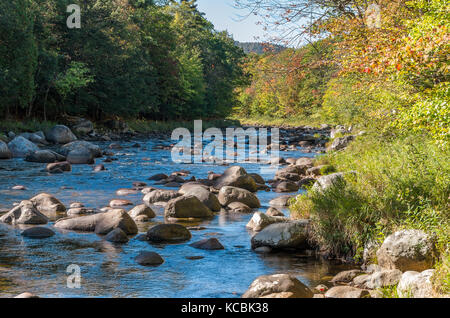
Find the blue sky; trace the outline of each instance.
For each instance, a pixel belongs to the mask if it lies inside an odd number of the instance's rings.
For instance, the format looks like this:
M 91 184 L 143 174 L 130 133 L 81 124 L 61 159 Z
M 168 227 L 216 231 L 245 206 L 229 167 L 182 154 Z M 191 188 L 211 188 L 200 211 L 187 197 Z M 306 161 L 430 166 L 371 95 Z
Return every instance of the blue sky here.
M 243 16 L 246 12 L 233 8 L 234 0 L 198 0 L 198 9 L 206 14 L 206 18 L 214 24 L 216 29 L 221 31 L 226 30 L 233 35 L 234 39 L 241 42 L 247 42 L 264 41 L 264 32 L 261 26 L 255 25 L 259 18 L 255 16 L 249 17 L 242 21 L 242 19 L 238 16 Z M 255 36 L 259 36 L 261 39 L 255 41 Z

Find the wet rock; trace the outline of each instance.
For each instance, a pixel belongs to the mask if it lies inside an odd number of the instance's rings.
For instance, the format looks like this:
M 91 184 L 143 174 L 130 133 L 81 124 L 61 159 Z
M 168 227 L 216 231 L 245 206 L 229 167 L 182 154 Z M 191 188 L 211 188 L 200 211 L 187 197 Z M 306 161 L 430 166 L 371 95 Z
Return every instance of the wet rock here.
M 19 137 L 15 137 L 12 141 L 8 143 L 8 147 L 14 158 L 24 158 L 33 153 L 39 150 L 38 146 L 21 136 L 17 136 Z
M 311 168 L 314 164 L 314 159 L 305 157 L 301 158 L 300 158 L 297 160 L 295 165 L 299 168 L 305 171 L 307 170 L 305 169 Z
M 252 211 L 252 209 L 245 204 L 240 202 L 232 202 L 227 206 L 227 210 L 231 213 L 251 213 Z
M 209 189 L 205 189 L 205 187 L 201 186 L 197 186 L 195 187 L 191 187 L 187 190 L 186 190 L 184 195 L 187 196 L 193 196 L 197 197 L 200 201 L 201 202 L 208 207 L 211 211 L 216 212 L 220 211 L 221 207 L 219 200 L 216 195 L 210 192 Z
M 93 168 L 94 173 L 95 172 L 99 172 L 107 170 L 103 164 L 99 164 L 97 165 Z
M 174 190 L 166 190 L 158 189 L 153 191 L 152 191 L 144 196 L 143 200 L 145 204 L 149 207 L 153 204 L 157 203 L 158 202 L 167 202 L 173 199 L 181 196 L 181 194 Z
M 258 174 L 254 173 L 250 173 L 249 176 L 252 177 L 257 184 L 265 184 L 265 180 Z
M 208 218 L 213 216 L 213 212 L 196 197 L 194 196 L 183 196 L 170 200 L 165 208 L 165 216 L 169 218 Z
M 285 222 L 272 224 L 264 228 L 263 230 L 251 238 L 252 249 L 263 246 L 267 246 L 276 249 L 284 249 L 288 248 L 299 249 L 305 249 L 309 247 L 307 241 L 308 237 L 307 233 L 308 229 L 309 221 L 305 220 L 299 220 L 297 221 Z
M 435 270 L 434 269 L 430 269 L 422 272 L 408 271 L 402 274 L 402 276 L 397 287 L 397 292 L 400 298 L 432 298 L 436 296 L 433 290 L 431 279 L 434 274 Z
M 347 271 L 344 271 L 339 273 L 335 276 L 333 278 L 331 281 L 331 283 L 336 284 L 347 284 L 352 282 L 355 277 L 362 274 L 363 272 L 360 270 L 351 270 Z
M 276 198 L 270 201 L 269 204 L 273 206 L 285 207 L 289 206 L 289 201 L 294 197 L 292 196 L 283 196 Z
M 275 191 L 279 193 L 296 192 L 298 192 L 299 188 L 299 186 L 295 183 L 291 181 L 285 181 L 278 184 Z
M 222 250 L 225 248 L 224 247 L 219 241 L 217 238 L 208 238 L 210 239 L 206 239 L 190 244 L 190 246 L 198 249 L 207 250 Z
M 28 238 L 37 239 L 42 239 L 51 237 L 55 235 L 55 232 L 48 228 L 44 227 L 34 227 L 24 230 L 21 234 L 21 235 Z
M 102 213 L 92 215 L 73 218 L 66 218 L 58 220 L 54 226 L 61 229 L 84 232 L 94 232 L 103 235 L 107 234 L 116 228 L 120 228 L 128 235 L 132 235 L 138 233 L 138 229 L 134 220 L 130 217 L 126 211 L 117 209 Z
M 11 159 L 13 155 L 9 149 L 7 144 L 1 140 L 0 141 L 0 159 Z
M 92 153 L 89 149 L 83 147 L 79 147 L 72 150 L 68 153 L 67 157 L 67 161 L 72 164 L 94 164 L 94 157 Z
M 157 253 L 154 252 L 142 251 L 139 255 L 135 257 L 135 261 L 140 265 L 145 266 L 156 266 L 160 265 L 164 263 L 164 259 Z
M 282 217 L 272 217 L 260 212 L 256 212 L 253 216 L 252 218 L 246 226 L 247 228 L 257 232 L 261 231 L 268 226 L 275 223 L 285 222 L 289 221 L 289 219 Z
M 72 168 L 70 163 L 66 161 L 66 162 L 51 163 L 46 166 L 46 170 L 51 173 L 58 173 L 69 172 L 73 169 Z
M 65 157 L 58 154 L 52 151 L 48 150 L 38 150 L 26 156 L 25 161 L 29 162 L 44 163 L 53 163 L 59 161 L 64 161 Z
M 228 186 L 240 188 L 245 189 L 251 192 L 256 192 L 257 188 L 255 180 L 249 175 L 247 173 L 245 169 L 238 166 L 234 166 L 227 169 L 214 183 L 214 188 L 219 190 L 223 187 Z
M 48 222 L 48 218 L 45 215 L 38 211 L 31 201 L 22 201 L 19 205 L 15 207 L 4 215 L 0 217 L 0 222 L 14 225 L 15 224 L 29 224 L 36 225 L 45 224 Z
M 259 247 L 255 249 L 254 250 L 255 253 L 264 254 L 271 253 L 272 251 L 273 250 L 269 247 L 263 246 L 264 247 Z
M 90 211 L 89 209 L 82 207 L 78 208 L 71 208 L 67 211 L 67 215 L 70 216 L 75 216 L 87 214 L 92 214 L 94 213 L 89 213 Z
M 275 176 L 275 180 L 280 181 L 293 181 L 291 182 L 299 181 L 301 178 L 299 174 L 297 173 L 282 170 L 279 171 L 278 170 Z
M 134 189 L 139 190 L 145 189 L 144 188 L 148 185 L 144 182 L 138 182 L 136 181 L 132 183 Z
M 332 288 L 325 293 L 325 297 L 328 298 L 371 298 L 370 295 L 369 291 L 349 286 L 337 286 Z
M 383 270 L 381 271 L 377 271 L 371 274 L 367 274 L 358 276 L 353 279 L 352 285 L 364 289 L 377 289 L 379 288 L 393 286 L 398 284 L 402 275 L 402 272 L 398 270 Z
M 128 212 L 129 214 L 135 221 L 139 220 L 140 222 L 145 221 L 147 221 L 156 217 L 156 216 L 155 212 L 144 204 L 135 207 Z
M 151 242 L 160 243 L 176 243 L 191 240 L 191 234 L 189 230 L 185 227 L 181 225 L 177 224 L 159 224 L 154 226 L 148 230 L 147 235 L 147 240 Z
M 286 274 L 277 274 L 273 275 L 265 275 L 258 277 L 251 285 L 241 298 L 261 298 L 265 297 L 276 298 L 313 298 L 313 292 L 305 285 L 293 276 Z
M 343 173 L 335 173 L 333 174 L 332 174 L 320 177 L 314 185 L 313 190 L 319 191 L 323 191 L 328 189 L 333 186 L 339 186 L 343 184 L 345 182 Z
M 113 243 L 127 243 L 129 240 L 127 235 L 122 229 L 118 228 L 116 228 L 108 233 L 105 237 L 105 241 L 106 240 Z
M 274 217 L 285 217 L 284 213 L 273 207 L 271 207 L 266 211 L 266 215 Z
M 28 189 L 26 187 L 21 185 L 17 185 L 17 186 L 12 187 L 12 190 L 25 191 Z
M 203 188 L 206 190 L 210 191 L 208 186 L 205 185 L 199 182 L 186 182 L 188 183 L 184 183 L 178 191 L 181 195 L 183 195 L 190 191 L 199 187 Z
M 273 158 L 270 160 L 270 164 L 273 165 L 282 165 L 287 164 L 286 160 L 284 158 L 280 157 L 275 157 L 277 158 Z
M 86 149 L 91 153 L 94 158 L 99 158 L 103 156 L 102 149 L 101 151 L 100 147 L 92 143 L 86 141 L 78 140 L 69 143 L 61 147 L 60 152 L 62 155 L 67 156 L 71 151 L 82 148 Z
M 408 271 L 416 271 L 421 272 L 433 267 L 433 263 L 434 247 L 432 239 L 424 232 L 419 230 L 401 230 L 387 237 L 380 248 L 376 253 L 379 266 L 389 269 L 398 269 L 403 272 Z
M 65 213 L 66 211 L 66 207 L 56 198 L 53 195 L 45 193 L 41 193 L 30 199 L 30 200 L 38 210 L 41 213 L 48 216 L 53 216 L 57 214 Z
M 49 130 L 46 135 L 46 139 L 51 142 L 58 144 L 66 144 L 76 140 L 78 139 L 76 137 L 68 127 L 63 125 L 56 125 L 56 126 Z
M 112 208 L 119 208 L 131 205 L 133 205 L 133 203 L 132 202 L 128 200 L 119 199 L 115 199 L 110 201 L 109 206 Z
M 40 298 L 40 297 L 34 294 L 27 292 L 25 292 L 21 294 L 14 297 L 15 298 Z
M 222 206 L 226 206 L 233 202 L 240 202 L 245 204 L 251 208 L 259 208 L 261 205 L 259 199 L 254 194 L 247 190 L 240 188 L 228 186 L 225 186 L 220 189 L 218 197 L 219 202 Z
M 124 196 L 133 195 L 138 193 L 138 191 L 133 189 L 120 189 L 116 191 L 116 195 L 120 196 Z
M 156 190 L 157 190 L 157 188 L 151 187 L 146 187 L 142 189 L 141 192 L 141 193 L 146 194 L 147 194 Z
M 159 174 L 157 174 L 152 176 L 147 180 L 154 181 L 159 181 L 167 179 L 169 177 L 165 174 L 161 173 Z

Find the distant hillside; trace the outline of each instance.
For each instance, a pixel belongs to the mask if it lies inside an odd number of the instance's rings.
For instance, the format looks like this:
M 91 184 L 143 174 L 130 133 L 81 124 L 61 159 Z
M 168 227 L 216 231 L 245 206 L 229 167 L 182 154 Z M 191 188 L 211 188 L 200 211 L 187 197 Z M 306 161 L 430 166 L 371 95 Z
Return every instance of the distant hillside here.
M 259 54 L 263 54 L 267 52 L 273 52 L 277 53 L 282 51 L 286 49 L 284 46 L 267 43 L 253 42 L 236 42 L 237 46 L 242 48 L 246 54 L 253 53 Z

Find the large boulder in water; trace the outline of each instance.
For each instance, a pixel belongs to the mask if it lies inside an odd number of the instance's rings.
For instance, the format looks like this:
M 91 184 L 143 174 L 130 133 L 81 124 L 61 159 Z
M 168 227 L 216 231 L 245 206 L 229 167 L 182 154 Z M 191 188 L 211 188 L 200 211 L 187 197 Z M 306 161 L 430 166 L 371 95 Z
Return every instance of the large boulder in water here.
M 152 242 L 159 243 L 176 243 L 180 242 L 187 241 L 191 238 L 191 234 L 187 228 L 179 224 L 158 224 L 149 229 L 147 233 L 147 240 Z
M 401 230 L 387 237 L 376 253 L 379 266 L 389 269 L 398 269 L 403 272 L 408 271 L 414 271 L 421 272 L 433 267 L 434 245 L 432 240 L 425 232 L 418 230 Z
M 169 218 L 208 218 L 213 216 L 213 212 L 196 197 L 194 196 L 183 196 L 170 200 L 165 208 L 165 216 Z
M 94 158 L 98 158 L 102 157 L 102 151 L 100 147 L 92 143 L 85 141 L 80 140 L 76 140 L 76 141 L 71 142 L 62 146 L 60 150 L 59 151 L 62 155 L 66 156 L 72 151 L 79 148 L 85 148 L 89 150 Z
M 191 187 L 188 189 L 184 191 L 184 195 L 187 196 L 193 196 L 197 197 L 200 201 L 201 202 L 208 207 L 211 211 L 216 212 L 220 211 L 221 207 L 219 200 L 216 195 L 212 193 L 207 189 L 203 186 L 198 186 L 194 187 Z
M 164 260 L 158 253 L 146 251 L 142 251 L 144 252 L 140 252 L 140 254 L 135 257 L 135 261 L 139 264 L 143 266 L 156 266 L 160 265 L 164 263 Z
M 0 141 L 0 159 L 10 159 L 12 158 L 12 154 L 10 150 L 9 149 L 7 144 L 1 140 Z
M 34 227 L 24 230 L 21 234 L 22 236 L 33 239 L 42 239 L 51 237 L 55 235 L 55 232 L 48 228 L 37 226 L 39 227 Z
M 227 169 L 219 178 L 215 180 L 214 184 L 214 188 L 221 190 L 220 189 L 225 186 L 230 186 L 245 189 L 252 192 L 257 192 L 257 186 L 255 180 L 249 175 L 247 173 L 245 169 L 239 166 L 234 166 Z
M 135 207 L 128 212 L 131 217 L 136 221 L 142 222 L 143 221 L 147 221 L 156 217 L 156 215 L 154 211 L 149 207 L 148 207 L 144 204 Z
M 295 196 L 291 196 L 285 195 L 286 196 L 281 196 L 274 199 L 269 202 L 270 205 L 272 206 L 285 207 L 289 206 L 289 201 Z
M 313 292 L 305 285 L 292 275 L 284 274 L 276 274 L 274 275 L 264 275 L 259 277 L 254 281 L 252 283 L 242 298 L 313 298 Z
M 262 231 L 265 228 L 270 225 L 275 223 L 288 222 L 289 220 L 288 218 L 282 217 L 269 216 L 265 214 L 260 212 L 256 212 L 253 216 L 252 218 L 246 226 L 248 228 L 256 232 Z
M 66 208 L 58 199 L 51 195 L 46 193 L 41 193 L 30 199 L 30 200 L 38 210 L 41 213 L 48 216 L 53 216 L 57 214 L 65 213 L 66 212 Z
M 15 137 L 12 141 L 8 143 L 8 147 L 12 154 L 14 158 L 23 158 L 39 150 L 38 146 L 33 143 L 25 138 L 21 136 L 17 136 L 19 137 Z
M 48 218 L 44 215 L 38 211 L 31 201 L 22 201 L 19 205 L 15 207 L 0 218 L 0 222 L 11 224 L 32 224 L 34 225 L 45 224 L 48 222 Z
M 62 229 L 75 231 L 88 232 L 96 232 L 94 233 L 105 235 L 117 228 L 121 229 L 128 235 L 138 234 L 138 229 L 134 220 L 130 217 L 126 211 L 119 209 L 115 209 L 107 212 L 86 216 L 71 218 L 66 218 L 59 220 L 55 223 L 55 227 Z
M 295 221 L 272 224 L 266 227 L 260 232 L 253 236 L 251 240 L 252 248 L 254 249 L 265 246 L 275 249 L 283 249 L 287 248 L 300 249 L 304 249 L 308 248 L 308 230 L 309 220 L 298 220 Z
M 80 148 L 74 148 L 76 149 L 70 151 L 67 156 L 67 161 L 72 164 L 92 164 L 96 161 L 94 161 L 94 157 L 92 153 L 89 149 L 82 147 L 78 147 Z
M 61 125 L 56 125 L 56 126 L 49 130 L 46 134 L 46 139 L 51 142 L 58 144 L 66 144 L 71 142 L 77 140 L 77 138 L 67 126 Z
M 221 205 L 226 206 L 233 202 L 240 202 L 245 204 L 251 208 L 259 208 L 261 205 L 259 199 L 254 194 L 247 190 L 241 188 L 226 186 L 221 188 L 219 192 L 218 199 Z
M 158 189 L 149 193 L 144 196 L 143 200 L 146 206 L 150 207 L 153 203 L 154 204 L 162 202 L 167 202 L 173 199 L 181 196 L 181 194 L 174 190 L 166 190 Z
M 50 150 L 38 150 L 26 156 L 25 161 L 29 162 L 44 163 L 54 163 L 60 161 L 64 161 L 65 157 L 57 153 Z

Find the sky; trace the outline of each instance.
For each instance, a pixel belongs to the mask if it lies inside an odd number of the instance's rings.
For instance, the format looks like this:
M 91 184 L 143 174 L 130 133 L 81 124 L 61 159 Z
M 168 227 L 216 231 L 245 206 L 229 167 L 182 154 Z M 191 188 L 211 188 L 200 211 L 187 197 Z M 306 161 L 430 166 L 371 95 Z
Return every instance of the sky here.
M 217 30 L 222 31 L 227 30 L 232 35 L 235 40 L 242 42 L 260 42 L 264 40 L 264 34 L 263 27 L 256 25 L 259 17 L 251 16 L 243 20 L 240 16 L 246 15 L 246 12 L 233 7 L 234 0 L 197 0 L 198 6 L 200 11 L 205 13 L 208 20 L 212 22 Z M 255 39 L 255 37 L 260 37 L 260 39 Z

